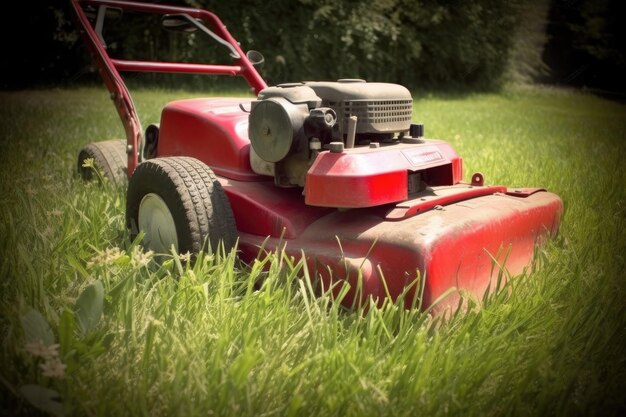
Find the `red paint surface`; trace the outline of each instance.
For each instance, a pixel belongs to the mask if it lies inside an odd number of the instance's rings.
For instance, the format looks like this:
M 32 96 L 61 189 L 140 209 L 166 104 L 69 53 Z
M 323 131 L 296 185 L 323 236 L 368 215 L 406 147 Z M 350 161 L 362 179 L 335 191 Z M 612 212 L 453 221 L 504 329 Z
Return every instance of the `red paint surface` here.
M 429 185 L 452 185 L 461 181 L 462 171 L 462 160 L 446 141 L 428 140 L 423 144 L 398 144 L 375 149 L 363 148 L 346 149 L 343 153 L 322 152 L 312 165 L 306 177 L 305 200 L 308 205 L 327 207 L 358 208 L 377 206 L 409 199 L 407 183 L 410 172 L 425 172 Z M 440 156 L 435 160 L 428 159 L 435 151 Z
M 299 260 L 303 250 L 308 268 L 321 276 L 326 288 L 339 281 L 346 280 L 353 286 L 344 301 L 349 307 L 355 299 L 361 300 L 370 295 L 381 303 L 386 295 L 383 276 L 392 299 L 396 299 L 405 289 L 413 284 L 418 272 L 425 279 L 422 308 L 426 308 L 450 289 L 465 289 L 480 299 L 488 287 L 494 288 L 499 270 L 494 259 L 512 275 L 521 273 L 532 261 L 535 246 L 556 233 L 563 209 L 562 203 L 557 195 L 547 192 L 538 192 L 525 198 L 518 198 L 499 193 L 460 201 L 398 221 L 385 221 L 379 210 L 373 208 L 323 213 L 308 218 L 309 225 L 298 234 L 290 234 L 289 238 L 265 238 L 265 234 L 240 233 L 241 258 L 249 261 L 256 257 L 261 246 L 270 252 L 285 244 L 287 253 Z M 440 310 L 456 305 L 459 295 L 454 290 L 435 309 Z M 416 294 L 414 286 L 405 297 L 405 306 L 413 306 Z M 274 223 L 265 225 L 270 231 Z
M 191 73 L 240 76 L 246 80 L 256 95 L 267 85 L 225 26 L 216 15 L 205 10 L 147 3 L 99 0 L 71 0 L 76 24 L 84 41 L 88 48 L 113 101 L 124 128 L 129 149 L 128 156 L 128 176 L 130 177 L 141 160 L 140 152 L 143 135 L 141 124 L 130 95 L 120 71 Z M 84 10 L 88 6 L 98 7 L 103 6 L 129 11 L 156 14 L 160 15 L 185 13 L 194 18 L 202 20 L 212 31 L 231 45 L 240 57 L 235 60 L 235 65 L 222 65 L 152 62 L 112 59 L 96 33 Z

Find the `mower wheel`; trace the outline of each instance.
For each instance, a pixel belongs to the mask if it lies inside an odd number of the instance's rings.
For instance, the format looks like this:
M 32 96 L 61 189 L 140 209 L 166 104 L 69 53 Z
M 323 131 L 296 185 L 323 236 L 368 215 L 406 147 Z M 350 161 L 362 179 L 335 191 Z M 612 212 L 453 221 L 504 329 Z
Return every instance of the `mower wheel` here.
M 109 140 L 89 144 L 84 146 L 79 153 L 77 164 L 77 170 L 82 179 L 88 181 L 98 177 L 95 173 L 93 168 L 97 169 L 104 178 L 108 178 L 111 182 L 117 185 L 121 185 L 125 183 L 127 179 L 127 165 L 126 140 Z M 94 167 L 90 167 L 84 166 L 85 160 L 92 158 Z
M 143 241 L 144 247 L 159 254 L 170 253 L 172 244 L 178 253 L 190 253 L 195 254 L 210 246 L 212 250 L 217 250 L 219 243 L 223 241 L 224 249 L 228 252 L 234 247 L 237 237 L 237 232 L 231 207 L 224 191 L 211 169 L 201 161 L 188 157 L 165 157 L 152 159 L 139 164 L 129 182 L 127 194 L 126 219 L 133 241 L 141 230 L 144 234 Z

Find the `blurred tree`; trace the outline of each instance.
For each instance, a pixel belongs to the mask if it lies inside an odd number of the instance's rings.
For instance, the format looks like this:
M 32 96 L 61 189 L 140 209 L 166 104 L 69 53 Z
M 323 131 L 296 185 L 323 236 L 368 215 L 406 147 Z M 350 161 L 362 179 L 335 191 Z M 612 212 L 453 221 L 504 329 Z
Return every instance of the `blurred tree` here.
M 507 79 L 526 82 L 538 79 L 563 84 L 606 89 L 623 90 L 624 54 L 622 47 L 624 28 L 619 22 L 621 2 L 617 0 L 455 0 L 447 2 L 432 0 L 277 0 L 261 3 L 251 0 L 153 0 L 157 2 L 205 8 L 216 12 L 245 49 L 257 49 L 265 55 L 267 61 L 260 71 L 270 84 L 297 80 L 353 78 L 402 83 L 412 88 L 496 88 Z M 72 23 L 70 1 L 51 2 L 36 0 L 35 4 L 9 3 L 7 16 L 13 17 L 2 28 L 2 40 L 9 59 L 0 60 L 2 75 L 1 88 L 20 88 L 37 85 L 86 83 L 97 80 L 96 74 L 90 73 L 91 63 Z M 187 36 L 165 31 L 159 27 L 158 20 L 142 19 L 128 14 L 118 21 L 107 21 L 106 37 L 112 56 L 205 62 L 229 62 L 225 50 L 198 33 Z M 169 86 L 188 85 L 206 87 L 230 83 L 222 77 L 218 81 L 212 77 L 126 74 L 127 80 Z M 549 9 L 548 39 L 545 29 Z
M 587 88 L 609 97 L 626 100 L 626 82 L 624 78 L 626 71 L 626 59 L 624 49 L 626 41 L 626 27 L 623 23 L 625 12 L 625 3 L 620 0 L 554 0 L 551 6 L 547 31 L 549 38 L 544 54 L 544 59 L 551 71 L 550 76 L 545 79 L 546 82 L 562 85 Z
M 515 34 L 510 56 L 507 76 L 510 81 L 517 83 L 531 83 L 549 74 L 549 68 L 543 59 L 543 52 L 548 39 L 546 31 L 550 6 L 550 0 L 528 0 L 519 6 L 520 23 Z
M 278 0 L 260 5 L 244 1 L 236 8 L 221 2 L 188 0 L 189 4 L 207 7 L 216 11 L 247 47 L 261 50 L 268 59 L 263 71 L 270 83 L 308 79 L 365 78 L 371 80 L 398 82 L 414 87 L 465 86 L 491 88 L 499 85 L 507 65 L 515 27 L 518 23 L 521 0 L 502 2 L 498 0 L 456 0 L 447 4 L 426 0 L 383 0 L 376 2 L 364 0 Z M 227 22 L 242 22 L 238 26 Z

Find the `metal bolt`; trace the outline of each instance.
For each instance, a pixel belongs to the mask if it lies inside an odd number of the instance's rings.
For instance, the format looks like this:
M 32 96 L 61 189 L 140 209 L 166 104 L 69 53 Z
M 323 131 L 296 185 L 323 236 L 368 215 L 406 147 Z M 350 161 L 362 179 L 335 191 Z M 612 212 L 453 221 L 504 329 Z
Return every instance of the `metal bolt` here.
M 330 152 L 335 153 L 342 153 L 344 150 L 344 143 L 342 142 L 332 142 L 329 144 L 329 148 Z

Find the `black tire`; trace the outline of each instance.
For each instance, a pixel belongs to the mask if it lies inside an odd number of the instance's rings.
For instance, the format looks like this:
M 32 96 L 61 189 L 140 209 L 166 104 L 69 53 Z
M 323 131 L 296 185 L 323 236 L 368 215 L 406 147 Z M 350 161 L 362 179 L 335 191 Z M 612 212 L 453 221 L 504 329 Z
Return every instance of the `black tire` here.
M 175 245 L 177 252 L 196 254 L 210 246 L 213 251 L 217 250 L 219 243 L 223 242 L 226 252 L 230 251 L 236 243 L 237 232 L 231 207 L 224 191 L 211 169 L 201 161 L 188 157 L 164 157 L 146 161 L 138 165 L 129 182 L 127 194 L 126 219 L 133 241 L 141 228 L 144 233 L 144 247 L 157 253 L 169 253 L 171 244 Z M 172 242 L 168 236 L 175 235 L 177 242 Z M 176 231 L 171 230 L 172 220 Z
M 127 163 L 126 144 L 126 140 L 109 140 L 99 142 L 91 143 L 83 147 L 79 153 L 77 164 L 77 169 L 79 174 L 83 180 L 90 181 L 98 177 L 92 168 L 83 166 L 86 159 L 93 158 L 95 168 L 99 170 L 103 177 L 109 179 L 114 185 L 121 185 L 126 183 L 127 179 Z

